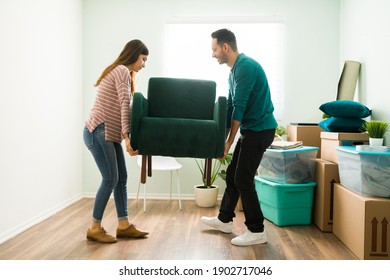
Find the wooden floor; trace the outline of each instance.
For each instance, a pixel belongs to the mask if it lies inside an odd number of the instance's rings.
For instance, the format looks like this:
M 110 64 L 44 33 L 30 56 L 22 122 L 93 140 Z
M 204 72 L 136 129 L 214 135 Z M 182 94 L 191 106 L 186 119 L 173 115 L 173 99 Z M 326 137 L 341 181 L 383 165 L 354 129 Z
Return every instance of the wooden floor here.
M 94 200 L 85 198 L 12 239 L 0 245 L 0 260 L 125 260 L 129 259 L 140 260 L 249 260 L 257 259 L 272 260 L 357 260 L 356 256 L 331 233 L 323 233 L 315 225 L 278 227 L 266 220 L 265 224 L 269 239 L 268 244 L 244 247 L 237 247 L 230 244 L 231 239 L 245 230 L 243 223 L 243 213 L 239 211 L 233 225 L 233 234 L 225 234 L 209 229 L 199 222 L 202 215 L 213 216 L 217 214 L 218 205 L 214 208 L 201 208 L 196 206 L 194 201 L 190 200 L 183 201 L 183 210 L 179 210 L 178 201 L 152 200 L 147 200 L 147 212 L 143 212 L 142 201 L 129 200 L 129 213 L 131 220 L 139 229 L 149 231 L 149 237 L 141 240 L 120 240 L 114 244 L 100 244 L 95 242 L 87 241 L 85 237 L 87 228 L 89 224 Z M 116 226 L 116 213 L 113 201 L 109 201 L 102 224 L 110 234 L 115 234 Z

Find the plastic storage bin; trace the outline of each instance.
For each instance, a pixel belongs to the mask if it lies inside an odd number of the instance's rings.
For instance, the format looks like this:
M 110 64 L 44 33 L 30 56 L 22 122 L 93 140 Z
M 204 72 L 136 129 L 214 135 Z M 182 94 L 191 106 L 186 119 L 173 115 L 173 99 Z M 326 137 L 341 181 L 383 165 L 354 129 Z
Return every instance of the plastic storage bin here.
M 316 186 L 316 182 L 312 182 L 301 184 L 282 184 L 266 180 L 257 176 L 255 178 L 255 185 L 260 204 L 264 217 L 278 226 L 295 225 L 306 225 L 311 223 L 311 219 L 313 202 L 314 187 Z
M 339 167 L 340 182 L 343 186 L 353 191 L 362 195 L 380 197 L 390 198 L 390 153 L 388 149 L 384 152 L 370 151 L 367 149 L 357 150 L 356 147 L 349 147 L 343 146 L 341 147 L 335 147 L 339 158 L 338 169 Z
M 305 147 L 284 150 L 276 149 L 267 149 L 258 168 L 258 174 L 261 178 L 279 183 L 290 183 L 297 184 L 313 182 L 315 178 L 315 173 L 316 159 L 319 148 L 315 147 L 303 146 Z

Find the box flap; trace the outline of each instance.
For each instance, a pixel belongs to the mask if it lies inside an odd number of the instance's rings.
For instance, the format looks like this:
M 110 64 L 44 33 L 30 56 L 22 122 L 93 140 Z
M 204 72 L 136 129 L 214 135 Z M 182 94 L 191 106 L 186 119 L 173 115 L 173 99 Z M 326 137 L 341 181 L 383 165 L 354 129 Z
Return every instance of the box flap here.
M 368 134 L 364 133 L 357 133 L 337 132 L 321 132 L 320 135 L 321 139 L 340 140 L 362 140 L 367 141 L 370 139 L 369 138 Z

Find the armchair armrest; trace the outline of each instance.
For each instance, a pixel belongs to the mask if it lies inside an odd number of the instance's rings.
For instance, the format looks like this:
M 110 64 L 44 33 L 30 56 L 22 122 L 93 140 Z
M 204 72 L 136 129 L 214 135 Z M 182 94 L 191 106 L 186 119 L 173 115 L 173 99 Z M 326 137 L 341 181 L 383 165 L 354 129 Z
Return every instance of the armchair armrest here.
M 225 142 L 226 138 L 226 128 L 227 102 L 226 97 L 224 97 L 220 96 L 215 103 L 213 115 L 214 121 L 216 121 L 217 125 L 217 146 L 216 153 L 217 157 L 222 157 L 224 153 Z
M 140 123 L 143 117 L 146 117 L 148 114 L 148 100 L 139 92 L 135 92 L 133 98 L 132 110 L 131 119 L 131 144 L 133 149 L 137 151 L 139 144 L 139 129 Z

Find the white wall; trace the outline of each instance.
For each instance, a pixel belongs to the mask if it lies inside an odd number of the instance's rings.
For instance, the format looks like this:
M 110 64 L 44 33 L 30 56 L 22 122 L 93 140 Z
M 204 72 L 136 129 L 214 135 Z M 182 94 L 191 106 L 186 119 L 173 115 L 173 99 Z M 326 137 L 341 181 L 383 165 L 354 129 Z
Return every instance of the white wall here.
M 103 69 L 115 59 L 127 41 L 136 38 L 143 40 L 151 50 L 145 69 L 140 72 L 138 90 L 146 94 L 148 77 L 163 75 L 164 49 L 164 22 L 190 18 L 198 20 L 208 18 L 245 18 L 266 20 L 281 19 L 285 22 L 283 89 L 285 101 L 284 114 L 280 124 L 295 122 L 318 122 L 323 115 L 318 108 L 323 102 L 336 98 L 337 85 L 340 74 L 339 57 L 339 0 L 243 0 L 239 1 L 233 0 L 196 0 L 188 1 L 172 0 L 168 1 L 148 0 L 143 1 L 127 0 L 108 1 L 104 0 L 84 0 L 83 18 L 84 44 L 84 114 L 86 118 L 93 102 L 95 91 L 93 85 Z M 193 186 L 200 183 L 200 175 L 193 159 L 178 159 L 183 165 L 181 172 L 182 191 L 185 197 L 193 198 Z M 85 194 L 94 195 L 100 182 L 100 176 L 91 156 L 84 148 L 84 174 L 83 181 Z M 166 195 L 168 189 L 165 183 L 169 181 L 168 173 L 155 172 L 148 186 L 148 193 L 156 197 Z M 139 170 L 135 159 L 128 156 L 127 161 L 129 176 L 129 194 L 133 196 L 138 184 Z M 219 185 L 224 185 L 224 181 L 218 181 Z M 186 57 L 179 58 L 185 63 Z M 197 42 L 187 42 L 192 45 Z
M 82 42 L 81 17 L 82 8 L 80 0 L 37 0 L 33 1 L 13 0 L 0 0 L 0 85 L 0 113 L 1 131 L 0 144 L 1 150 L 0 167 L 0 243 L 75 201 L 82 196 L 82 148 L 81 144 L 82 116 L 82 62 L 81 58 Z
M 340 52 L 342 60 L 356 60 L 362 62 L 358 93 L 358 100 L 373 110 L 372 119 L 384 120 L 390 123 L 390 113 L 389 109 L 390 99 L 390 91 L 388 82 L 390 75 L 390 28 L 390 19 L 389 15 L 390 11 L 390 2 L 387 0 L 377 0 L 373 1 L 365 0 L 342 0 L 341 5 L 341 45 Z M 390 146 L 389 133 L 385 138 L 385 145 Z

